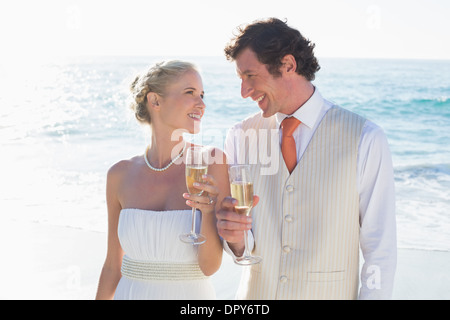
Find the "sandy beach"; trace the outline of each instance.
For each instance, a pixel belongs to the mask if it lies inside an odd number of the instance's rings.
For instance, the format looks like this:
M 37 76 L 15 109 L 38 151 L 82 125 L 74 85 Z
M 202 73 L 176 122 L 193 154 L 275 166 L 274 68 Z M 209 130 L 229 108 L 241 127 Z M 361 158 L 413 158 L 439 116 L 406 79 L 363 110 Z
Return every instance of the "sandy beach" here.
M 25 223 L 17 221 L 9 221 L 0 225 L 3 256 L 0 268 L 0 299 L 87 300 L 92 300 L 95 296 L 99 276 L 106 253 L 106 234 L 68 227 L 45 225 L 37 223 Z M 393 295 L 393 299 L 450 299 L 450 278 L 449 274 L 450 252 L 440 251 L 429 251 L 409 249 L 398 249 L 398 264 Z M 222 267 L 212 278 L 217 294 L 217 298 L 226 300 L 233 299 L 240 277 L 241 267 L 234 264 L 228 255 L 224 255 Z

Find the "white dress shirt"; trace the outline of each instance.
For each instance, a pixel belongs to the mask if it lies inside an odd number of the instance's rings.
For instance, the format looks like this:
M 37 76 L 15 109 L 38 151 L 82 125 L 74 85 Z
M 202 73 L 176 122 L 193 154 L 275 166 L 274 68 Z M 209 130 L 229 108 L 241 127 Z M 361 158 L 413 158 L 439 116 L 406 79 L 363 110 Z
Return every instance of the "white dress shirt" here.
M 364 260 L 361 272 L 361 284 L 359 299 L 391 299 L 393 284 L 396 265 L 396 255 L 397 251 L 396 242 L 395 199 L 394 181 L 392 160 L 386 136 L 381 128 L 372 122 L 367 120 L 363 128 L 359 144 L 357 163 L 357 186 L 360 197 L 360 246 Z M 293 134 L 296 143 L 298 162 L 301 158 L 323 117 L 333 104 L 323 98 L 316 88 L 312 97 L 293 114 L 301 122 Z M 224 149 L 227 154 L 234 154 L 235 143 L 233 130 L 237 130 L 241 128 L 240 122 L 232 128 L 227 136 Z M 287 115 L 278 112 L 275 116 L 279 125 Z M 234 256 L 224 240 L 224 249 L 234 257 Z M 250 239 L 249 244 L 253 246 L 254 241 L 250 231 Z M 280 128 L 279 133 L 281 142 L 282 131 Z

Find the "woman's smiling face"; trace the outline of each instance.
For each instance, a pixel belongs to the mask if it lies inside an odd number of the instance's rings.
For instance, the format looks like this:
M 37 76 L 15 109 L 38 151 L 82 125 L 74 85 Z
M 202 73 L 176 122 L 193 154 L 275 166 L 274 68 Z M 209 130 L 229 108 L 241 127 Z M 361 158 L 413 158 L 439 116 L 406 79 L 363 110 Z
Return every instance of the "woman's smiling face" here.
M 160 118 L 162 122 L 174 129 L 185 129 L 190 133 L 198 133 L 200 129 L 200 123 L 206 107 L 203 101 L 204 95 L 202 80 L 198 72 L 194 70 L 190 70 L 183 74 L 166 87 L 164 95 L 159 97 L 158 102 L 160 109 Z

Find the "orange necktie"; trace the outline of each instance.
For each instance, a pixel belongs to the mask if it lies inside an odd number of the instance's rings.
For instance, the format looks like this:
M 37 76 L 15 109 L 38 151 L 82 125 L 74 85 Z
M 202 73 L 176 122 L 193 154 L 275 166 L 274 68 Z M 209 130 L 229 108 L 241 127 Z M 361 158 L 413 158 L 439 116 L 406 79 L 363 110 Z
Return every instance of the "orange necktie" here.
M 300 121 L 294 117 L 290 117 L 284 119 L 281 124 L 282 132 L 282 138 L 281 149 L 284 160 L 287 167 L 291 174 L 297 163 L 297 154 L 295 141 L 292 135 L 295 130 L 300 123 Z

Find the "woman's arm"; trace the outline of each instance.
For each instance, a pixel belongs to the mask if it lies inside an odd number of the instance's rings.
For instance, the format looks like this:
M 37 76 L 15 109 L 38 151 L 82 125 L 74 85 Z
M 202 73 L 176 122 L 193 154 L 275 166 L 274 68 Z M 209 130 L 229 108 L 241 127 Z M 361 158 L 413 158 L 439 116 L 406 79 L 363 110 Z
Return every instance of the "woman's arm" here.
M 106 196 L 108 215 L 108 234 L 107 253 L 100 277 L 99 282 L 96 299 L 101 300 L 113 299 L 117 285 L 121 277 L 121 266 L 124 253 L 120 245 L 118 237 L 118 224 L 121 205 L 118 199 L 118 190 L 123 170 L 123 164 L 119 163 L 110 168 L 107 175 Z

